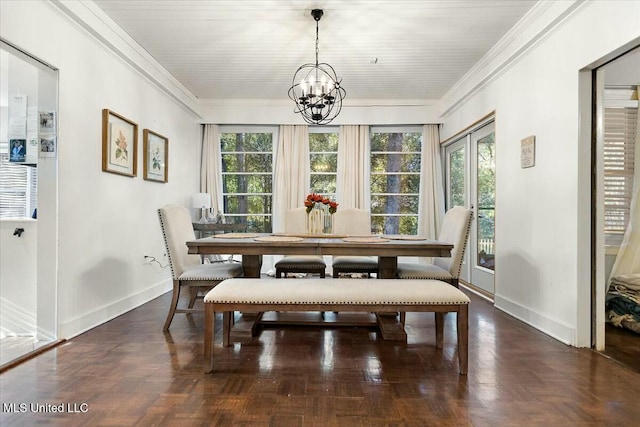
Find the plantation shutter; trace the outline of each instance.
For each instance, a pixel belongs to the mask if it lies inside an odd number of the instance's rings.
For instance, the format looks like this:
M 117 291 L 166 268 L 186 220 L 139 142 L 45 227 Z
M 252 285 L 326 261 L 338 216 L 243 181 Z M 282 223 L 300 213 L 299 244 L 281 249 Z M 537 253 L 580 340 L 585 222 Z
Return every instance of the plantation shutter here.
M 37 202 L 37 168 L 16 164 L 9 162 L 9 156 L 7 151 L 0 153 L 0 218 L 30 218 Z
M 638 108 L 605 108 L 604 115 L 604 196 L 605 240 L 607 245 L 619 245 L 621 241 L 629 221 L 631 196 L 633 188 L 634 166 L 635 140 Z

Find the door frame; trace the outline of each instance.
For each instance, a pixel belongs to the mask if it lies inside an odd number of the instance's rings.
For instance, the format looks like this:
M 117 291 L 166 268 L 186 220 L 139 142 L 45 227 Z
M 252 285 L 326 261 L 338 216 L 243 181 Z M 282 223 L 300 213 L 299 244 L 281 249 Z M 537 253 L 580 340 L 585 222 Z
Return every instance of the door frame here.
M 495 292 L 495 269 L 491 274 L 493 277 L 493 292 L 491 293 L 473 283 L 473 272 L 472 259 L 470 254 L 478 245 L 474 242 L 472 243 L 474 236 L 477 236 L 477 218 L 475 214 L 475 197 L 471 197 L 475 191 L 476 185 L 475 179 L 471 179 L 475 170 L 476 162 L 475 158 L 477 151 L 474 143 L 473 134 L 489 126 L 493 127 L 493 131 L 495 134 L 495 114 L 491 113 L 441 143 L 441 156 L 443 160 L 443 178 L 445 193 L 445 201 L 447 210 L 451 208 L 449 178 L 450 173 L 449 154 L 459 149 L 455 145 L 465 145 L 465 207 L 470 208 L 474 213 L 469 239 L 468 249 L 465 253 L 460 277 L 462 281 L 471 286 L 479 293 L 484 296 L 492 299 Z
M 470 182 L 470 191 L 469 198 L 470 204 L 474 217 L 471 226 L 469 240 L 468 258 L 470 273 L 470 279 L 475 286 L 492 295 L 495 295 L 495 270 L 491 270 L 478 265 L 476 256 L 478 253 L 478 221 L 479 217 L 478 212 L 478 180 L 476 179 L 478 174 L 478 141 L 493 133 L 494 135 L 494 150 L 495 148 L 495 121 L 491 120 L 473 131 L 470 135 Z M 494 254 L 495 252 L 495 223 L 494 225 Z M 495 214 L 495 205 L 494 207 L 494 216 Z

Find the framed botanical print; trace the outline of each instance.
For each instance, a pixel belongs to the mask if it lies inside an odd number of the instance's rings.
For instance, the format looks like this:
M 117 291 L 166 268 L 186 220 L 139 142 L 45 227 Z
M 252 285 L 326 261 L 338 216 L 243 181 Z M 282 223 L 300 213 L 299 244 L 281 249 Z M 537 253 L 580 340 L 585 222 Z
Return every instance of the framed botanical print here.
M 168 138 L 161 135 L 148 129 L 143 129 L 143 178 L 147 180 L 165 183 L 168 182 Z
M 138 125 L 125 117 L 107 109 L 103 109 L 102 132 L 102 170 L 106 172 L 114 173 L 132 177 L 137 176 L 137 145 Z

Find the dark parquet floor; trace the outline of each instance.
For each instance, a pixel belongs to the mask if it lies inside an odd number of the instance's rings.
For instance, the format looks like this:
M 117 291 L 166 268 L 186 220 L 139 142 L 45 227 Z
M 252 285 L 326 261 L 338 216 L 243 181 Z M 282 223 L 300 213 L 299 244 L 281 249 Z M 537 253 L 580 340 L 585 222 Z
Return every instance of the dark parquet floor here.
M 165 295 L 73 339 L 0 375 L 1 426 L 55 425 L 74 426 L 168 425 L 263 426 L 635 426 L 640 424 L 640 374 L 589 349 L 577 349 L 565 345 L 499 311 L 473 294 L 470 313 L 469 376 L 458 376 L 453 315 L 447 315 L 444 349 L 435 349 L 433 314 L 407 314 L 408 343 L 400 344 L 383 341 L 372 331 L 354 328 L 324 329 L 310 327 L 266 330 L 249 343 L 214 349 L 218 369 L 212 374 L 203 374 L 202 315 L 176 315 L 169 335 L 161 332 L 170 296 Z
M 604 354 L 634 370 L 635 372 L 640 373 L 640 334 L 634 332 L 630 330 L 616 327 L 609 323 L 605 324 L 605 347 Z

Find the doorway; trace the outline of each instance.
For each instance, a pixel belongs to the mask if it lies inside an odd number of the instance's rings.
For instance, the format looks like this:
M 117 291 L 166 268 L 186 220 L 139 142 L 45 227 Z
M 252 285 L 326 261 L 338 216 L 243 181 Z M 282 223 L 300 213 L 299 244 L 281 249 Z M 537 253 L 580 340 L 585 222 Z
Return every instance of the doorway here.
M 444 151 L 445 192 L 447 209 L 457 206 L 465 206 L 473 210 L 473 216 L 468 245 L 461 272 L 461 280 L 474 288 L 484 295 L 493 298 L 494 293 L 495 249 L 495 143 L 495 122 L 491 119 L 472 129 L 445 146 Z
M 40 351 L 56 342 L 57 288 L 57 162 L 58 70 L 5 41 L 0 39 L 0 141 L 0 160 L 3 164 L 0 191 L 3 202 L 0 208 L 0 230 L 2 234 L 2 247 L 0 263 L 0 368 L 4 368 L 14 361 L 34 352 Z
M 634 216 L 633 205 L 634 177 L 638 170 L 638 154 L 640 149 L 636 147 L 638 127 L 638 84 L 640 80 L 640 47 L 631 50 L 594 70 L 595 97 L 594 114 L 596 126 L 595 130 L 594 159 L 596 170 L 592 190 L 597 196 L 593 201 L 593 225 L 595 238 L 592 242 L 595 254 L 595 277 L 596 301 L 594 307 L 595 348 L 610 357 L 640 372 L 640 333 L 634 332 L 610 312 L 615 294 L 607 292 L 609 281 L 612 276 L 628 273 L 640 273 L 637 269 L 632 271 L 626 266 L 621 269 L 616 266 L 623 256 L 622 247 L 638 246 L 631 241 L 625 242 L 625 233 Z

